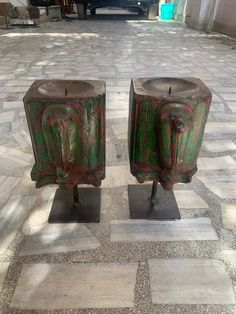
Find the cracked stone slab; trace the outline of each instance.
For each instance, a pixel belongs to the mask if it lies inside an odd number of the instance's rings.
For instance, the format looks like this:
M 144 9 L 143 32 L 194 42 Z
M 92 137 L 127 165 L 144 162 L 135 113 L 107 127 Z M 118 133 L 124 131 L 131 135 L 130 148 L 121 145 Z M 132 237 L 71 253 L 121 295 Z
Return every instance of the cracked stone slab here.
M 224 250 L 222 251 L 223 253 L 227 258 L 233 267 L 236 269 L 236 250 Z
M 228 140 L 226 139 L 224 140 L 218 140 L 204 141 L 204 145 L 208 151 L 217 153 L 220 152 L 228 151 L 232 151 L 236 150 L 236 145 L 232 140 Z
M 230 175 L 226 176 L 199 176 L 198 179 L 210 190 L 217 195 L 222 198 L 236 198 L 236 175 Z
M 209 158 L 205 158 L 201 157 L 199 158 L 197 163 L 199 171 L 200 170 L 208 170 L 227 169 L 236 169 L 236 161 L 230 156 L 223 156 L 221 157 Z
M 28 215 L 31 209 L 34 205 L 36 201 L 36 196 L 24 196 L 19 195 L 15 196 L 12 196 L 9 200 L 0 210 L 0 219 L 1 223 L 0 228 L 0 240 L 1 238 L 0 254 L 3 254 L 7 249 L 10 244 L 18 232 Z
M 192 209 L 199 208 L 197 209 L 204 208 L 209 208 L 209 207 L 205 201 L 195 192 L 191 190 L 176 190 L 178 191 L 174 191 L 174 192 L 178 206 L 179 208 L 186 209 L 190 208 Z
M 235 298 L 231 279 L 224 268 L 224 264 L 219 261 L 212 259 L 198 259 L 173 258 L 171 259 L 152 259 L 148 261 L 149 266 L 152 300 L 153 304 L 235 304 Z
M 115 220 L 111 221 L 111 242 L 134 242 L 153 241 L 157 242 L 162 241 L 185 241 L 208 240 L 218 240 L 218 237 L 214 229 L 211 224 L 211 220 L 208 218 L 196 218 L 192 219 L 184 219 L 176 221 L 158 221 L 136 220 Z
M 85 225 L 81 224 L 48 224 L 32 228 L 31 229 L 30 234 L 26 236 L 26 239 L 20 253 L 20 256 L 30 255 L 49 254 L 74 251 L 94 249 L 98 248 L 100 245 L 99 241 L 94 237 L 89 229 Z
M 78 308 L 114 308 L 118 307 L 122 308 L 134 306 L 134 291 L 136 279 L 137 264 L 132 263 L 120 264 L 116 263 L 110 264 L 97 264 L 91 263 L 89 264 L 24 264 L 16 287 L 11 306 L 18 309 L 57 309 Z
M 9 262 L 0 262 L 0 292 L 1 292 L 3 284 L 3 283 L 5 279 L 6 273 L 7 275 L 8 268 L 10 264 Z

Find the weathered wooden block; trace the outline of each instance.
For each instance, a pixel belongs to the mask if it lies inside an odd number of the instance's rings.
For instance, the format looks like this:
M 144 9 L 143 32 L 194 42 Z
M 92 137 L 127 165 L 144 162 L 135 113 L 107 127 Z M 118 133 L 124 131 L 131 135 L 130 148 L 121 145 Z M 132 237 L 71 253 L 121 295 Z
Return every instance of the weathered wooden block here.
M 41 187 L 48 184 L 59 184 L 61 188 L 65 189 L 76 186 L 78 184 L 91 184 L 98 187 L 105 176 L 105 84 L 103 81 L 41 80 L 37 80 L 32 85 L 24 97 L 24 102 L 27 119 L 31 136 L 35 160 L 35 164 L 32 170 L 31 175 L 32 180 L 36 182 L 36 187 Z
M 190 182 L 193 174 L 197 171 L 197 167 L 196 163 L 204 133 L 204 129 L 210 107 L 212 95 L 210 91 L 201 80 L 193 78 L 139 78 L 131 80 L 130 97 L 129 138 L 129 146 L 130 166 L 131 172 L 141 184 L 145 181 L 153 181 L 160 182 L 163 188 L 168 190 L 172 189 L 174 183 L 181 182 L 186 183 Z

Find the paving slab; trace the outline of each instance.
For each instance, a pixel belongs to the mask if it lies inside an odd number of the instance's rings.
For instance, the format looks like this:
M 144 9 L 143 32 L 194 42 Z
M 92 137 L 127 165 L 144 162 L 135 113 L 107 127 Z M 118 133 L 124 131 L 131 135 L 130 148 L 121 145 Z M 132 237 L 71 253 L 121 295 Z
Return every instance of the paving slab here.
M 27 196 L 17 195 L 11 197 L 7 203 L 0 209 L 0 218 L 1 222 L 0 229 L 0 240 L 1 238 L 0 254 L 3 254 L 7 249 L 11 242 L 14 238 L 27 217 L 31 209 L 34 205 L 36 200 L 36 196 Z
M 235 151 L 236 149 L 236 145 L 232 140 L 228 140 L 226 139 L 224 140 L 219 140 L 203 141 L 204 145 L 208 151 L 216 153 L 220 152 L 229 151 Z
M 0 175 L 0 202 L 1 204 L 1 199 L 5 200 L 6 199 L 10 196 L 9 195 L 14 188 L 20 183 L 21 179 L 21 178 Z
M 8 270 L 8 268 L 10 264 L 9 262 L 0 262 L 0 293 L 1 291 L 3 286 L 4 280 Z
M 222 251 L 223 253 L 227 258 L 230 262 L 232 266 L 236 269 L 236 250 L 224 250 Z
M 210 108 L 210 112 L 223 112 L 225 111 L 224 104 L 222 103 L 212 103 Z
M 229 123 L 225 122 L 207 122 L 205 130 L 205 133 L 212 133 L 216 134 L 221 133 L 225 134 L 226 133 L 236 133 L 236 122 Z
M 156 242 L 160 241 L 187 241 L 210 240 L 218 240 L 218 237 L 214 229 L 211 224 L 211 220 L 208 218 L 196 218 L 192 219 L 185 219 L 173 221 L 158 221 L 136 220 L 115 220 L 111 221 L 111 242 L 137 242 L 152 241 Z
M 235 304 L 235 298 L 231 279 L 225 270 L 224 264 L 219 261 L 211 259 L 195 259 L 174 258 L 170 259 L 152 259 L 148 261 L 149 266 L 152 300 L 153 304 Z
M 236 198 L 236 175 L 231 175 L 225 176 L 221 175 L 223 176 L 198 176 L 198 179 L 203 182 L 206 187 L 221 198 Z
M 22 166 L 26 166 L 32 164 L 33 160 L 33 155 L 31 154 L 26 153 L 16 149 L 1 145 L 0 148 L 0 157 L 3 156 L 8 156 L 12 158 L 18 159 L 18 163 L 21 162 L 22 164 Z
M 214 117 L 218 120 L 223 122 L 227 122 L 227 121 L 231 122 L 235 122 L 236 120 L 236 114 L 230 113 L 214 113 Z
M 191 208 L 191 209 L 209 208 L 209 207 L 205 201 L 195 192 L 191 190 L 176 190 L 174 192 L 178 206 L 179 208 L 186 209 Z
M 128 136 L 128 122 L 126 121 L 127 122 L 118 123 L 120 124 L 116 123 L 117 124 L 113 123 L 112 128 L 115 135 L 117 139 L 122 139 L 127 140 Z M 128 118 L 128 115 L 127 116 Z
M 222 212 L 222 219 L 224 228 L 230 229 L 236 233 L 236 203 L 223 203 L 221 204 Z
M 0 119 L 0 123 L 8 122 L 12 122 L 14 117 L 15 113 L 14 111 L 7 111 L 5 112 L 1 112 Z
M 5 152 L 1 152 L 1 147 L 0 149 L 0 160 L 1 170 L 0 170 L 2 175 L 11 176 L 21 177 L 24 175 L 25 171 L 26 168 L 30 165 L 28 161 L 26 161 L 22 158 L 19 158 L 19 154 L 17 157 L 11 156 L 12 155 Z
M 24 130 L 22 130 L 13 134 L 12 135 L 12 136 L 16 141 L 19 145 L 20 148 L 23 149 L 30 147 L 31 148 L 32 146 L 30 137 L 29 133 Z
M 24 264 L 16 287 L 11 306 L 18 309 L 41 309 L 94 308 L 125 308 L 134 306 L 134 291 L 136 279 L 137 264 L 132 263 L 120 264 L 116 263 L 110 264 L 47 264 Z
M 99 241 L 94 237 L 89 229 L 85 225 L 81 224 L 72 224 L 48 224 L 41 226 L 31 228 L 30 233 L 26 237 L 24 244 L 20 253 L 20 256 L 30 255 L 49 254 L 64 252 L 77 251 L 84 250 L 95 249 L 100 246 Z
M 3 104 L 3 108 L 5 109 L 9 109 L 7 110 L 11 109 L 20 108 L 24 108 L 23 101 L 4 101 Z
M 129 184 L 134 184 L 137 182 L 136 181 L 135 177 L 131 175 L 130 171 L 130 167 L 125 165 L 123 166 L 110 166 L 106 167 L 106 177 L 102 182 L 102 187 L 105 188 L 111 188 L 123 186 L 127 186 Z
M 233 113 L 236 113 L 236 101 L 234 102 L 227 102 L 227 104 Z
M 227 169 L 236 169 L 236 161 L 230 156 L 221 156 L 223 157 L 207 158 L 200 157 L 197 162 L 198 168 L 200 170 L 208 170 Z

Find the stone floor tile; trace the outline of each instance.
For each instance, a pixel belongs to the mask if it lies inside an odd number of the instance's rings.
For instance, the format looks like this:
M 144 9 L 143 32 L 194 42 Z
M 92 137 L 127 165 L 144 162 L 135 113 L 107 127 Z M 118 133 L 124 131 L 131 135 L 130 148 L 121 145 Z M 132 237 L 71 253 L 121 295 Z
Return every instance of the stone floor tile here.
M 14 117 L 15 113 L 14 111 L 8 111 L 6 112 L 1 112 L 0 119 L 0 123 L 8 122 L 12 122 Z
M 134 306 L 134 291 L 136 279 L 137 265 L 132 263 L 128 264 L 92 264 L 24 264 L 12 301 L 11 306 L 18 309 L 47 309 L 86 308 L 111 308 L 120 307 L 122 308 Z
M 15 88 L 13 87 L 15 86 L 24 86 L 29 87 L 33 82 L 34 81 L 26 80 L 22 80 L 18 79 L 16 80 L 12 80 L 5 84 L 3 85 L 6 86 Z
M 107 120 L 112 119 L 119 119 L 128 118 L 128 109 L 127 111 L 123 109 L 124 110 L 107 110 L 106 117 Z M 122 137 L 123 139 L 124 135 L 122 131 L 123 124 L 122 126 L 121 124 L 121 130 L 117 125 L 114 129 L 114 133 L 119 136 L 116 137 L 119 137 L 117 138 Z M 125 126 L 126 136 L 126 140 L 127 138 L 127 126 Z
M 3 104 L 3 108 L 6 109 L 21 108 L 23 109 L 24 108 L 23 101 L 4 101 Z
M 126 186 L 129 184 L 134 184 L 137 182 L 136 181 L 135 177 L 131 175 L 129 166 L 125 166 L 121 165 L 123 166 L 112 166 L 106 167 L 106 177 L 102 182 L 102 187 L 105 188 L 110 188 L 122 186 Z
M 211 224 L 211 220 L 208 218 L 196 218 L 192 219 L 185 219 L 173 221 L 158 221 L 136 220 L 115 220 L 111 221 L 111 242 L 125 242 L 156 241 L 154 242 L 163 241 L 179 241 L 214 240 L 218 240 L 217 234 Z
M 9 200 L 0 210 L 0 218 L 1 222 L 0 229 L 0 240 L 1 238 L 0 254 L 4 253 L 18 232 L 20 228 L 24 222 L 34 204 L 35 204 L 36 198 L 35 196 L 23 196 L 17 195 L 19 196 L 12 196 Z
M 221 93 L 221 95 L 227 102 L 227 100 L 231 100 L 236 101 L 236 94 L 234 93 Z
M 34 208 L 34 209 L 30 214 L 24 225 L 25 227 L 30 229 L 33 228 L 45 226 L 48 222 L 48 218 L 50 214 L 51 209 L 55 195 L 57 187 L 56 185 L 55 185 L 50 187 L 48 186 L 45 187 L 40 199 L 41 199 L 40 204 Z
M 127 163 L 128 158 L 129 160 L 128 153 L 128 149 L 127 142 L 122 140 L 119 140 L 121 141 L 107 143 L 106 146 L 106 162 L 107 166 L 112 166 L 117 165 L 118 162 L 123 162 Z
M 236 101 L 234 102 L 227 102 L 227 104 L 233 113 L 236 113 Z
M 224 250 L 222 251 L 223 253 L 227 258 L 233 267 L 236 269 L 236 250 Z
M 125 122 L 115 123 L 112 124 L 112 129 L 114 133 L 116 138 L 122 140 L 127 140 L 128 136 L 128 121 Z
M 174 192 L 179 209 L 180 208 L 185 209 L 192 208 L 190 209 L 196 208 L 200 209 L 201 208 L 209 208 L 209 207 L 205 201 L 195 192 L 191 190 L 176 190 L 178 191 L 174 191 Z
M 208 259 L 192 259 L 176 258 L 174 259 L 152 259 L 148 261 L 149 266 L 152 300 L 153 304 L 234 304 L 235 300 L 233 288 L 231 279 L 225 270 L 224 266 L 220 261 Z
M 225 122 L 209 122 L 206 124 L 205 133 L 236 133 L 236 122 L 229 123 Z
M 10 196 L 9 195 L 14 188 L 15 187 L 18 185 L 21 180 L 20 178 L 14 177 L 9 177 L 0 175 L 0 202 L 1 204 L 1 199 L 8 199 L 6 198 Z
M 227 169 L 236 169 L 236 161 L 230 156 L 221 156 L 223 157 L 208 158 L 202 157 L 198 158 L 197 164 L 199 170 L 208 170 Z
M 210 108 L 210 112 L 223 112 L 225 111 L 224 104 L 222 103 L 212 103 Z
M 15 149 L 5 146 L 1 145 L 0 148 L 0 158 L 1 156 L 2 155 L 9 156 L 12 158 L 14 158 L 23 164 L 21 165 L 24 166 L 29 165 L 33 163 L 33 155 L 31 154 L 26 153 L 19 150 Z
M 227 121 L 230 122 L 235 122 L 236 120 L 236 114 L 230 113 L 214 113 L 214 118 L 215 116 L 216 120 L 227 122 Z
M 22 159 L 13 157 L 5 153 L 2 153 L 0 150 L 0 162 L 1 168 L 0 172 L 2 175 L 11 176 L 22 177 L 24 174 L 26 168 L 29 167 L 30 164 Z
M 224 140 L 219 140 L 203 141 L 204 145 L 208 151 L 216 153 L 221 152 L 228 151 L 232 151 L 236 150 L 236 145 L 232 140 L 228 140 L 226 139 Z
M 221 198 L 236 198 L 236 175 L 230 175 L 226 176 L 198 176 L 198 179 L 203 182 L 206 187 Z
M 24 130 L 22 130 L 16 133 L 12 134 L 12 137 L 16 140 L 20 147 L 20 148 L 24 149 L 32 146 L 30 137 L 29 133 L 28 133 Z
M 236 203 L 221 203 L 222 213 L 222 219 L 224 228 L 225 228 L 232 230 L 236 235 Z
M 31 228 L 30 234 L 26 236 L 24 244 L 20 253 L 21 256 L 29 255 L 50 254 L 62 252 L 66 252 L 84 250 L 94 249 L 100 246 L 99 241 L 94 237 L 89 229 L 85 225 L 81 224 L 47 224 L 39 227 Z
M 0 262 L 0 292 L 1 292 L 3 284 L 6 274 L 8 270 L 8 268 L 10 264 L 9 262 Z

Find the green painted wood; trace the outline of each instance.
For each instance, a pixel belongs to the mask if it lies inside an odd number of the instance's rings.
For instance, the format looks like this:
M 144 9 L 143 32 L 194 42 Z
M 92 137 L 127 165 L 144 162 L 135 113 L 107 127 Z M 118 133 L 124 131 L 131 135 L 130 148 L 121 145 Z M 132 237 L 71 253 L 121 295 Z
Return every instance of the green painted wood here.
M 28 91 L 24 98 L 24 102 L 27 119 L 31 136 L 35 159 L 35 164 L 32 170 L 31 175 L 32 180 L 36 182 L 36 187 L 41 187 L 48 184 L 59 184 L 61 188 L 66 189 L 70 188 L 78 184 L 91 184 L 98 187 L 105 176 L 105 83 L 102 81 L 86 81 L 40 80 L 34 82 Z

